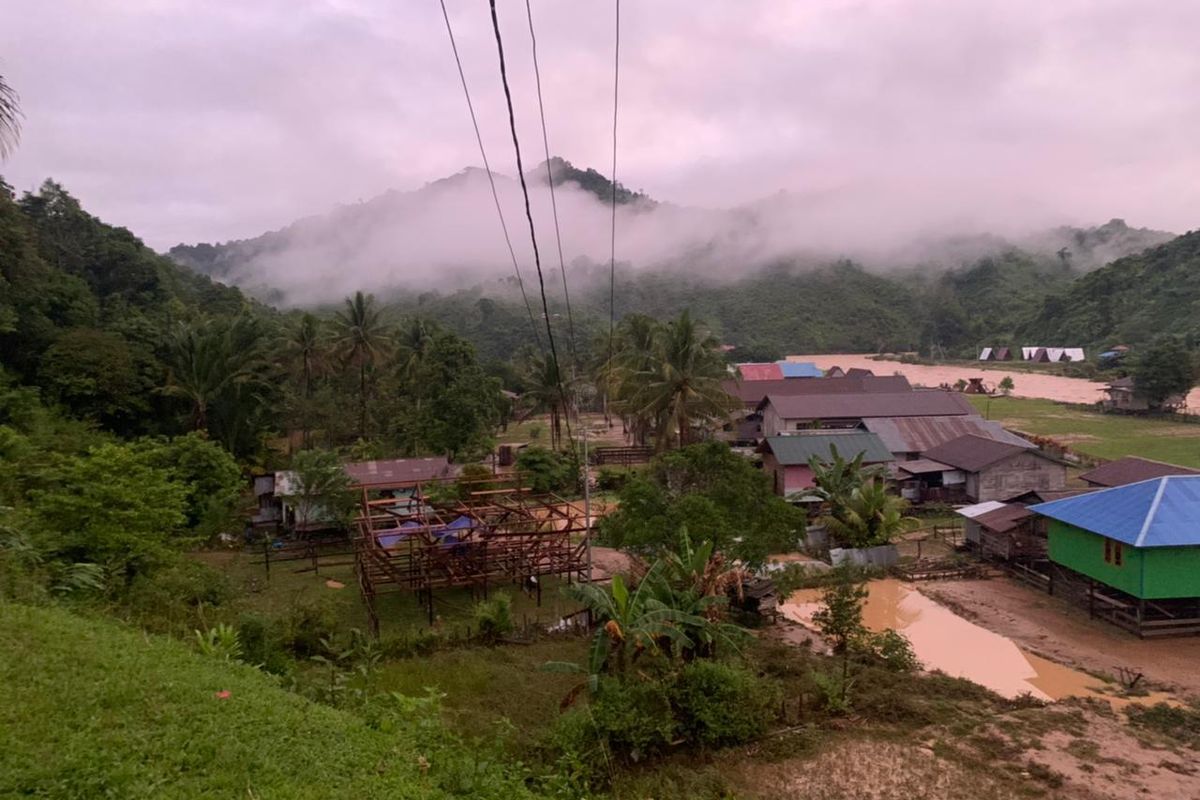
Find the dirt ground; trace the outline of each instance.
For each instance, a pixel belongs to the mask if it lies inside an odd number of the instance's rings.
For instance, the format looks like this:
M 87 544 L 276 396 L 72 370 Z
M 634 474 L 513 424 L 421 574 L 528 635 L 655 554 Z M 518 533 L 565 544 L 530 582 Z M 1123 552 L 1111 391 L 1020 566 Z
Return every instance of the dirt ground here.
M 631 571 L 634 561 L 631 556 L 613 548 L 598 546 L 592 546 L 592 574 L 593 580 L 601 582 L 608 580 L 615 574 L 619 573 L 628 575 Z
M 1200 694 L 1200 637 L 1143 640 L 1100 620 L 1089 620 L 1085 610 L 1006 578 L 960 581 L 921 585 L 921 591 L 984 627 L 1008 637 L 1032 652 L 1055 661 L 1094 673 L 1114 675 L 1119 667 L 1129 668 L 1143 673 L 1152 684 L 1184 694 Z

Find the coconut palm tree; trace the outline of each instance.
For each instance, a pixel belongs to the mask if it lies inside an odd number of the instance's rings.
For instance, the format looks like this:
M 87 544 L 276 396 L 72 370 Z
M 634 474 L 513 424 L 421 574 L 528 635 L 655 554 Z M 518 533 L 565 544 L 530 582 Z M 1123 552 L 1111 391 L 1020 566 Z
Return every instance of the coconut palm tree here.
M 22 114 L 19 105 L 19 98 L 15 90 L 5 81 L 4 77 L 0 74 L 0 160 L 6 160 L 19 142 L 20 136 Z
M 253 319 L 240 318 L 230 323 L 181 324 L 172 332 L 168 347 L 168 375 L 164 393 L 189 400 L 191 404 L 190 423 L 194 431 L 211 429 L 210 413 L 218 402 L 225 401 L 235 406 L 258 397 L 264 384 L 260 342 L 261 332 Z M 237 420 L 226 420 L 231 428 L 236 427 Z
M 418 317 L 412 317 L 402 325 L 396 337 L 397 361 L 400 379 L 410 384 L 416 381 L 432 346 L 437 328 L 435 324 Z M 417 393 L 419 405 L 419 391 Z
M 315 376 L 324 365 L 326 352 L 324 331 L 320 320 L 311 313 L 305 313 L 286 332 L 284 342 L 285 357 L 300 374 L 305 398 L 311 398 Z
M 571 381 L 563 377 L 556 362 L 546 354 L 530 353 L 527 357 L 524 373 L 525 391 L 521 399 L 529 405 L 524 418 L 544 412 L 550 416 L 551 430 L 551 446 L 556 449 L 561 445 L 563 433 L 563 420 L 569 412 L 568 404 L 571 388 Z
M 357 291 L 354 296 L 345 298 L 345 308 L 338 312 L 335 319 L 337 330 L 335 343 L 344 363 L 358 368 L 359 396 L 359 436 L 365 438 L 367 425 L 368 375 L 390 349 L 390 326 L 387 322 L 384 309 L 378 306 L 373 295 Z

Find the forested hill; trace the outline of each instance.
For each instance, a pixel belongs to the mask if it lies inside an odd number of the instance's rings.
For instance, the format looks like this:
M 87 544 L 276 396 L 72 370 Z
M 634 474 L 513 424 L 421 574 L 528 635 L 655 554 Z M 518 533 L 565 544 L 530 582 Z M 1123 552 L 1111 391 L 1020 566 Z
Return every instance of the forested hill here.
M 1023 330 L 1031 340 L 1101 345 L 1121 342 L 1135 345 L 1165 334 L 1183 337 L 1190 348 L 1200 347 L 1200 233 L 1198 229 L 1139 254 L 1122 258 L 1073 282 L 1066 290 L 1048 297 L 1037 314 Z
M 262 315 L 274 313 L 234 289 L 180 267 L 149 249 L 129 230 L 105 224 L 86 212 L 64 188 L 48 180 L 39 191 L 17 199 L 9 186 L 0 179 L 0 386 L 7 375 L 18 382 L 39 386 L 46 400 L 60 403 L 70 412 L 122 433 L 160 433 L 177 424 L 176 402 L 160 392 L 166 378 L 168 350 L 176 324 L 203 318 L 236 318 L 245 314 Z

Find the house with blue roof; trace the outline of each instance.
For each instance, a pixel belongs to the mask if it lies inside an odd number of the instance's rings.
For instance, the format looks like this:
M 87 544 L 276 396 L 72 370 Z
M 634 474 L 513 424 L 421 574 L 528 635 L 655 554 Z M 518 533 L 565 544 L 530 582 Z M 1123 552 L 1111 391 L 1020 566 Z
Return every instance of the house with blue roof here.
M 1029 509 L 1047 519 L 1048 555 L 1051 562 L 1136 599 L 1139 624 L 1149 601 L 1200 600 L 1200 475 L 1169 475 L 1034 505 Z

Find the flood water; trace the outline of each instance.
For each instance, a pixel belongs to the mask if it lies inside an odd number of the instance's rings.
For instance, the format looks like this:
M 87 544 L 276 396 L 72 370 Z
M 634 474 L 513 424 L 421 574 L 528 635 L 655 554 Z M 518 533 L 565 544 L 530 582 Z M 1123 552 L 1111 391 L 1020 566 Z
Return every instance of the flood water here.
M 988 385 L 998 383 L 1006 373 L 1011 375 L 1014 382 L 1013 396 L 1020 397 L 1049 399 L 1064 402 L 1089 404 L 1104 398 L 1102 383 L 1056 375 L 1015 371 L 1007 373 L 1001 370 L 982 369 L 969 366 L 904 364 L 897 361 L 880 361 L 863 354 L 788 355 L 788 359 L 810 362 L 823 370 L 835 365 L 847 369 L 854 367 L 868 369 L 880 375 L 897 373 L 905 375 L 913 385 L 935 387 L 945 384 L 954 385 L 959 379 L 967 380 L 973 377 L 982 377 Z M 1200 408 L 1200 387 L 1188 396 L 1188 409 L 1195 410 Z
M 886 579 L 868 582 L 869 595 L 863 609 L 864 624 L 874 632 L 892 629 L 902 633 L 909 639 L 916 655 L 926 670 L 937 669 L 949 675 L 968 679 L 1011 699 L 1027 692 L 1041 700 L 1056 700 L 1070 696 L 1099 696 L 1119 706 L 1130 701 L 1110 696 L 1114 687 L 1105 688 L 1104 682 L 1086 673 L 1066 667 L 1028 652 L 1009 639 L 973 623 L 927 597 L 911 585 L 896 580 Z M 813 628 L 813 615 L 820 606 L 821 589 L 794 592 L 779 609 L 785 618 Z M 1151 695 L 1134 701 L 1153 703 L 1168 696 Z

